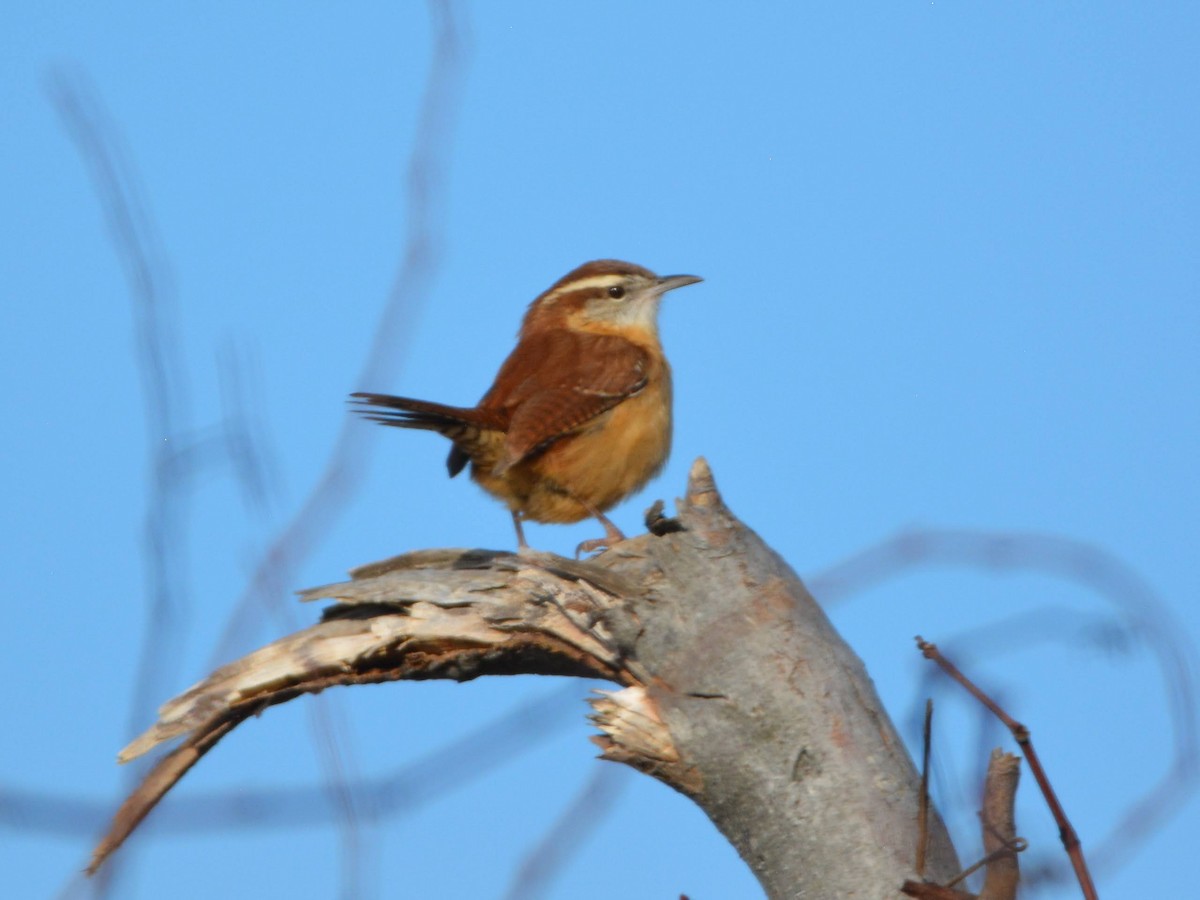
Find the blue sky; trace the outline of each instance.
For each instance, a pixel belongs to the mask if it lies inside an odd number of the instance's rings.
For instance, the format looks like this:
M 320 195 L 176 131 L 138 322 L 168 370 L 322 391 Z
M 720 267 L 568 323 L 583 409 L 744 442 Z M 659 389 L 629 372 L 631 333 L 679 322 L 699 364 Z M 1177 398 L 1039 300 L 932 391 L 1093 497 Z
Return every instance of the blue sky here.
M 178 442 L 213 449 L 222 407 L 221 360 L 240 359 L 270 503 L 246 504 L 220 452 L 206 452 L 187 488 L 176 573 L 187 594 L 166 673 L 145 692 L 163 701 L 209 671 L 223 629 L 265 547 L 303 504 L 336 442 L 350 390 L 372 389 L 469 404 L 487 387 L 531 298 L 579 262 L 609 256 L 707 279 L 666 299 L 661 327 L 676 379 L 675 452 L 663 476 L 613 514 L 631 532 L 651 500 L 679 496 L 691 460 L 706 455 L 730 506 L 807 577 L 911 527 L 1047 535 L 1102 549 L 1136 572 L 1171 613 L 1157 622 L 1190 654 L 1200 633 L 1196 536 L 1200 531 L 1200 132 L 1200 11 L 1190 4 L 634 4 L 469 4 L 460 13 L 469 37 L 445 139 L 436 146 L 436 269 L 388 347 L 382 384 L 357 381 L 401 258 L 410 207 L 405 177 L 432 48 L 426 5 L 160 4 L 12 4 L 0 16 L 0 411 L 5 425 L 0 557 L 10 585 L 1 695 L 0 788 L 115 805 L 147 611 L 143 535 L 152 449 L 139 380 L 129 288 L 86 167 L 46 92 L 51 76 L 88 78 L 125 145 L 161 245 L 187 399 L 173 408 Z M 903 728 L 924 688 L 912 634 L 964 648 L 964 662 L 1028 724 L 1086 847 L 1095 847 L 1169 764 L 1168 698 L 1141 632 L 1120 631 L 1108 600 L 1082 579 L 1047 576 L 1019 554 L 984 565 L 915 565 L 830 606 Z M 542 678 L 334 691 L 324 707 L 361 778 L 392 772 L 542 695 L 558 698 L 521 755 L 489 769 L 487 739 L 454 788 L 365 832 L 361 896 L 503 896 L 517 869 L 596 771 L 582 697 Z M 352 566 L 418 547 L 513 545 L 508 514 L 464 479 L 444 479 L 444 445 L 433 436 L 363 431 L 354 499 L 328 518 L 284 589 L 331 582 Z M 756 897 L 749 872 L 696 807 L 649 779 L 631 774 L 548 897 Z M 172 832 L 153 818 L 124 856 L 116 897 L 337 896 L 340 844 L 335 826 Z M 178 796 L 322 783 L 308 699 L 272 710 L 229 737 L 182 782 Z M 0 896 L 54 897 L 84 862 L 94 833 L 44 828 L 9 805 L 0 839 Z M 1185 896 L 1200 807 L 1190 795 L 1119 867 L 1094 859 L 1103 896 Z M 939 789 L 964 860 L 977 850 L 969 769 L 1003 736 L 980 732 L 972 707 L 939 693 Z M 1054 856 L 1054 829 L 1026 776 L 1018 822 L 1036 852 Z M 532 544 L 565 553 L 596 527 L 530 527 Z M 276 636 L 286 626 L 264 614 L 238 635 L 239 652 Z

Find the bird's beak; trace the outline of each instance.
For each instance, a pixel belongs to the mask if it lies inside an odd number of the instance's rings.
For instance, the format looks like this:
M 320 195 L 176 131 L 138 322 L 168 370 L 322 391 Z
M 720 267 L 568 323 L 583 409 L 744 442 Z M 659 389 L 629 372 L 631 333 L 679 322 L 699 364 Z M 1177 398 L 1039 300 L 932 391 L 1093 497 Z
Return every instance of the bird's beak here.
M 675 275 L 657 278 L 655 292 L 660 295 L 668 291 L 681 287 L 701 282 L 703 279 L 697 276 L 691 275 Z

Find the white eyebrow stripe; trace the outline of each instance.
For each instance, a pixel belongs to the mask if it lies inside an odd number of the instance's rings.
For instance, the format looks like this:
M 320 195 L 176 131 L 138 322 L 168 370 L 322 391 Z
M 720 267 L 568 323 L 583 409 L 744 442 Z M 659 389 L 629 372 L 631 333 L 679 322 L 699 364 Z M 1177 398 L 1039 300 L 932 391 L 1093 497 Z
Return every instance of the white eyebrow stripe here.
M 598 287 L 610 286 L 623 283 L 626 277 L 616 273 L 606 273 L 566 283 L 543 295 L 546 299 L 558 296 L 565 292 Z

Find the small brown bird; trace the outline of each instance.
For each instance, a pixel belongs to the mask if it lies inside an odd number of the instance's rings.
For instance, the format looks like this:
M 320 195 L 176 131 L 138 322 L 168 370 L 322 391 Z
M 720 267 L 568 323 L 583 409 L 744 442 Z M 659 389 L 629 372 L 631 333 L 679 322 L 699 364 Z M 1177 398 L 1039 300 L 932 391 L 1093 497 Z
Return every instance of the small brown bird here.
M 367 418 L 386 425 L 435 431 L 454 442 L 446 463 L 452 478 L 471 462 L 470 477 L 511 509 L 520 548 L 527 548 L 521 520 L 569 524 L 593 515 L 605 526 L 606 538 L 581 543 L 580 552 L 606 546 L 625 537 L 604 513 L 661 471 L 671 446 L 671 375 L 657 332 L 659 302 L 664 292 L 703 280 L 691 275 L 660 277 L 639 266 L 611 259 L 586 263 L 565 276 L 534 300 L 525 315 L 516 347 L 502 365 L 493 385 L 476 407 L 463 408 L 383 394 L 355 393 Z

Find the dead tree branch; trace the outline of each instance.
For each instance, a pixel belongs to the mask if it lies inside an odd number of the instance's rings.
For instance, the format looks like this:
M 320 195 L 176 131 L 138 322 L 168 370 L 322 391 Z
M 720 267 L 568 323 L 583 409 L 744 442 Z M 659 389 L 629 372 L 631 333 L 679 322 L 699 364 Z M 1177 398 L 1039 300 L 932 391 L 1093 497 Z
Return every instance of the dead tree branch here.
M 910 871 L 918 833 L 919 777 L 864 670 L 790 568 L 724 506 L 705 462 L 696 462 L 677 518 L 584 564 L 549 555 L 450 550 L 419 552 L 357 569 L 349 582 L 304 592 L 304 599 L 335 598 L 322 621 L 230 664 L 161 709 L 159 721 L 120 755 L 125 761 L 177 736 L 184 741 L 160 761 L 120 810 L 88 869 L 94 872 L 179 778 L 239 722 L 275 704 L 335 685 L 431 678 L 467 680 L 483 675 L 530 673 L 606 678 L 620 687 L 593 702 L 603 757 L 631 764 L 695 800 L 740 852 L 771 897 L 893 897 Z M 927 876 L 945 882 L 959 869 L 941 818 L 930 815 Z
M 1015 821 L 1015 802 L 1020 770 L 1018 757 L 996 749 L 991 755 L 985 784 L 983 809 L 981 813 L 984 849 L 988 859 L 985 881 L 979 895 L 980 900 L 1012 900 L 1017 896 L 1020 877 L 1018 855 L 1024 844 L 1017 836 Z

